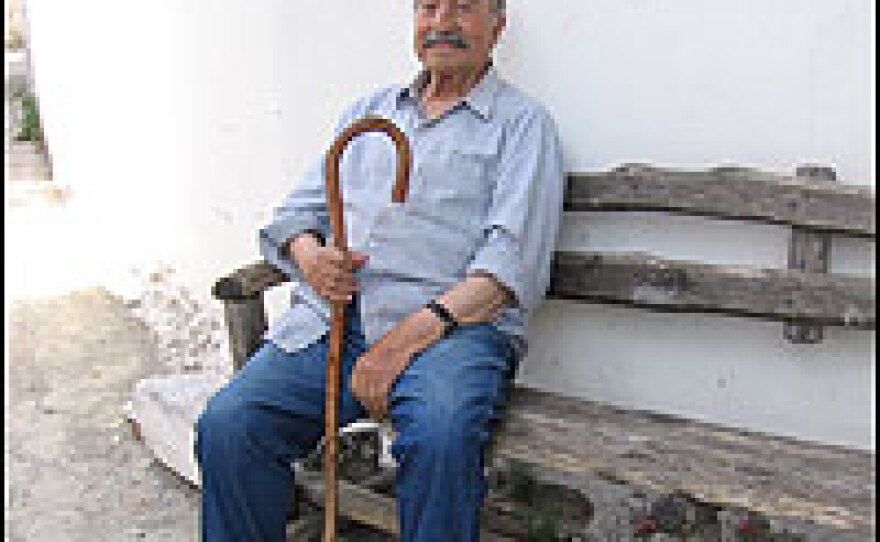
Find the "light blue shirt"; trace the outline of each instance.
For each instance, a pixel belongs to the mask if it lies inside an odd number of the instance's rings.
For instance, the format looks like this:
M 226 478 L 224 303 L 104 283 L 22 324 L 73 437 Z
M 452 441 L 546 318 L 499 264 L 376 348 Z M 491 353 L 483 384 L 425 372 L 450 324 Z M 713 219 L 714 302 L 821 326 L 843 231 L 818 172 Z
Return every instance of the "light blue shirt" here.
M 560 144 L 555 123 L 541 105 L 500 78 L 492 66 L 469 94 L 440 118 L 429 120 L 416 99 L 426 80 L 423 72 L 412 85 L 383 88 L 354 103 L 343 115 L 336 128 L 335 136 L 356 119 L 373 114 L 393 121 L 408 137 L 412 153 L 411 177 L 405 203 L 391 203 L 396 157 L 393 143 L 382 133 L 368 133 L 355 138 L 344 153 L 339 171 L 349 249 L 369 254 L 369 261 L 357 273 L 362 327 L 368 345 L 380 338 L 406 317 L 477 270 L 490 274 L 514 294 L 515 301 L 493 323 L 510 337 L 517 356 L 521 358 L 527 349 L 527 328 L 530 314 L 543 297 L 549 283 L 550 268 L 562 214 L 564 180 Z M 323 156 L 275 210 L 272 221 L 259 231 L 261 255 L 288 274 L 294 283 L 291 307 L 273 322 L 265 337 L 290 353 L 320 339 L 329 329 L 331 305 L 309 286 L 282 248 L 297 234 L 309 229 L 319 230 L 332 241 L 326 204 Z

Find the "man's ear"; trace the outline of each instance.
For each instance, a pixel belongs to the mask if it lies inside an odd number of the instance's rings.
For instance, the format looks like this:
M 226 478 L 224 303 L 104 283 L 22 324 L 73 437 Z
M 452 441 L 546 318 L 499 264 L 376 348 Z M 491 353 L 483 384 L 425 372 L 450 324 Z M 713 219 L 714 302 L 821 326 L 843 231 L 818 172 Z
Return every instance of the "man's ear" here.
M 493 47 L 496 46 L 500 38 L 500 36 L 506 26 L 506 13 L 500 12 L 495 15 L 496 20 L 493 27 L 492 44 Z

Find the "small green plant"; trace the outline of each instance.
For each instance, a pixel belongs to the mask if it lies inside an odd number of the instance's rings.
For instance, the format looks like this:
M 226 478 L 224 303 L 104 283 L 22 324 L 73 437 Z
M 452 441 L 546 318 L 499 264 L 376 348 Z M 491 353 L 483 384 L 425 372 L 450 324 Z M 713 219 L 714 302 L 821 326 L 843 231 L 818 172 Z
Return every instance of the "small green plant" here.
M 43 136 L 38 114 L 36 97 L 31 92 L 24 92 L 18 95 L 22 110 L 22 124 L 20 132 L 15 137 L 15 141 L 39 142 L 43 142 Z

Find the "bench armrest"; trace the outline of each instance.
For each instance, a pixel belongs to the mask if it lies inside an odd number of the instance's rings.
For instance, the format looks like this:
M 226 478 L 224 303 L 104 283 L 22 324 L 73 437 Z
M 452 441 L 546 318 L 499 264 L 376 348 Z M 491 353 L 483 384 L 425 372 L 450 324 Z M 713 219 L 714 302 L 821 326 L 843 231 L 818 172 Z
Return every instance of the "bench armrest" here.
M 212 295 L 217 299 L 223 301 L 242 301 L 256 298 L 269 289 L 289 281 L 288 277 L 274 265 L 264 260 L 252 263 L 238 269 L 226 276 L 220 278 L 213 284 Z
M 239 370 L 259 346 L 263 335 L 267 328 L 267 322 L 263 297 L 263 293 L 273 287 L 289 281 L 288 277 L 272 264 L 266 261 L 258 261 L 240 268 L 228 275 L 217 280 L 212 287 L 212 296 L 223 302 L 226 322 L 229 334 L 230 350 L 234 370 Z

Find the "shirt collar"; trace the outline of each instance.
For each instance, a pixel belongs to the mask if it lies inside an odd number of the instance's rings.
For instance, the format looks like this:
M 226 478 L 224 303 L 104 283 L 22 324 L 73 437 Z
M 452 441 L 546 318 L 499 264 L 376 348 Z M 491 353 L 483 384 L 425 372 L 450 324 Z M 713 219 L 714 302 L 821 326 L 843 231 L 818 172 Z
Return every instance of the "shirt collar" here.
M 481 79 L 461 101 L 484 120 L 489 120 L 492 115 L 496 92 L 500 83 L 500 79 L 494 66 L 490 64 L 488 69 Z M 398 104 L 402 101 L 407 100 L 414 101 L 424 89 L 428 82 L 429 76 L 427 70 L 421 70 L 411 84 L 404 86 L 399 90 L 397 98 Z

